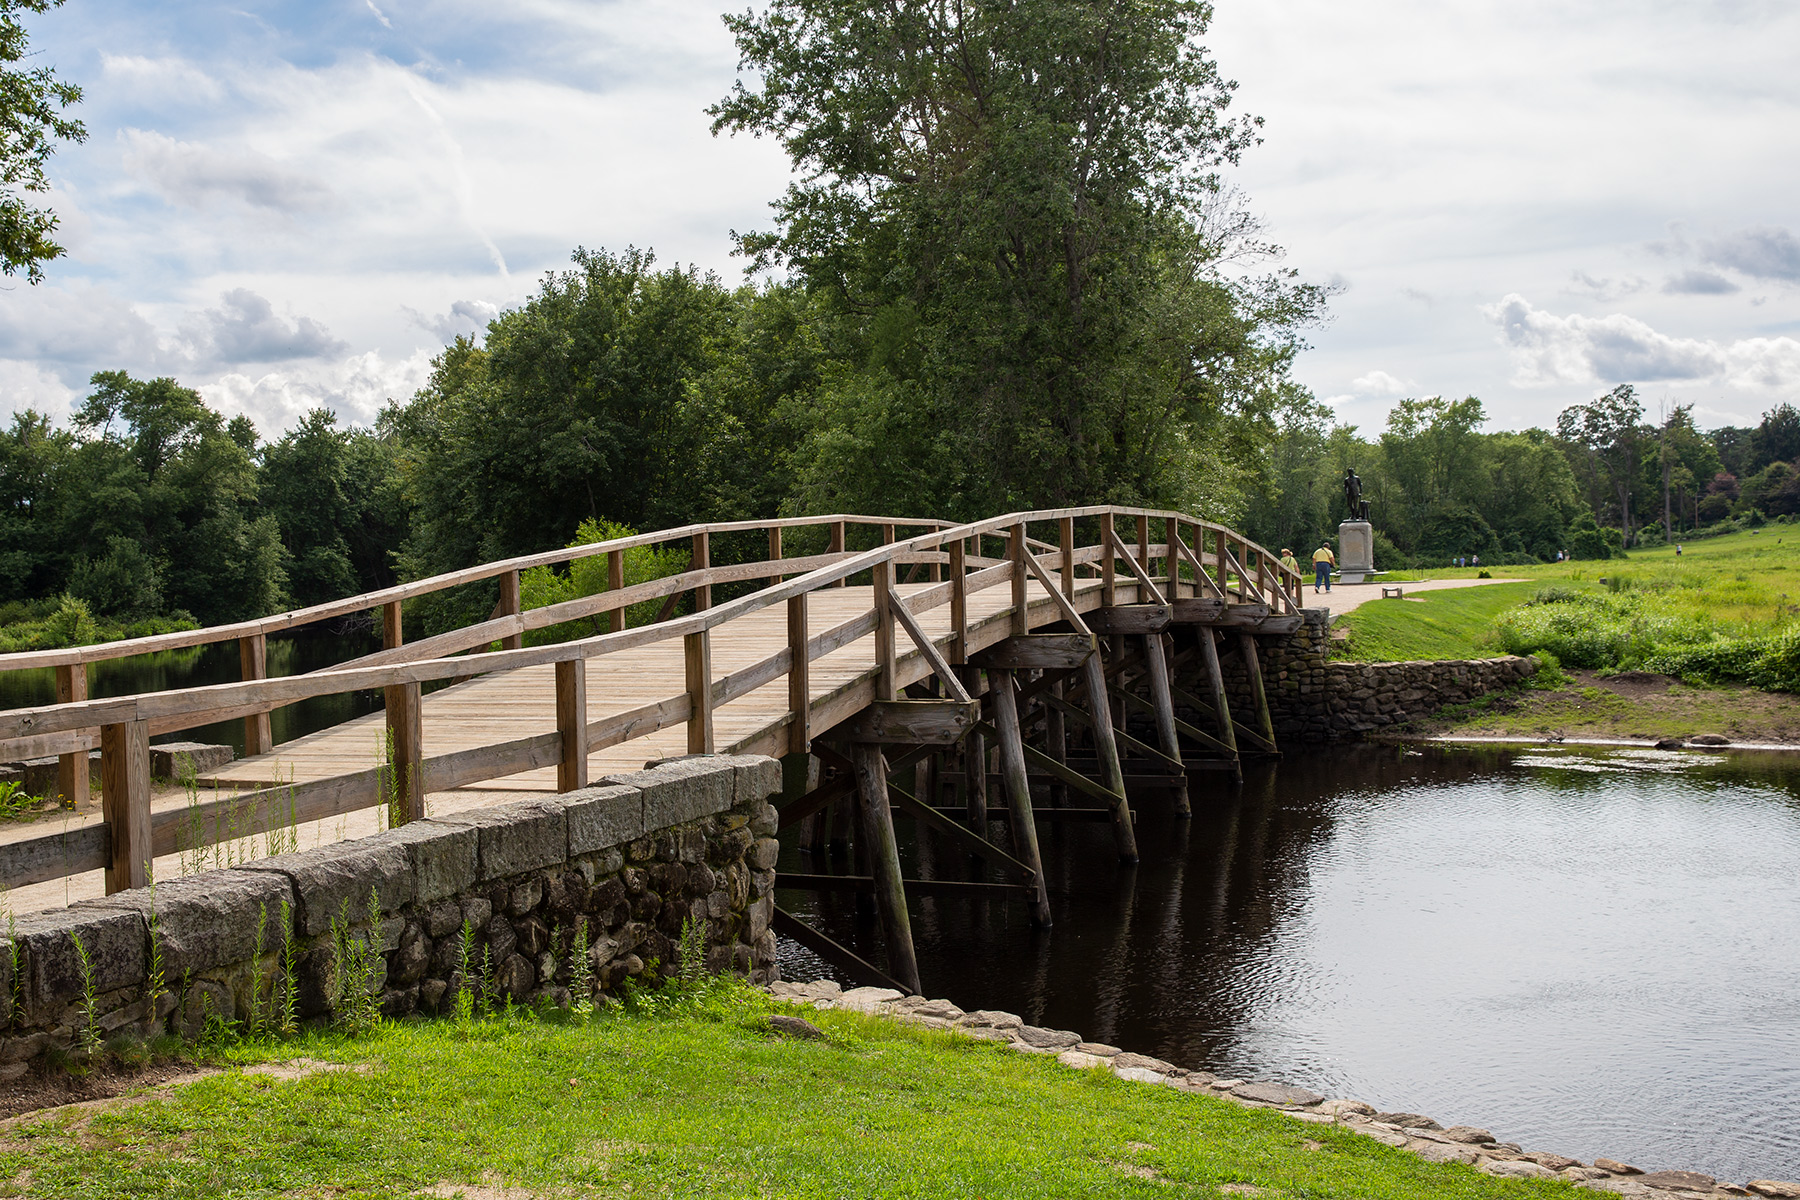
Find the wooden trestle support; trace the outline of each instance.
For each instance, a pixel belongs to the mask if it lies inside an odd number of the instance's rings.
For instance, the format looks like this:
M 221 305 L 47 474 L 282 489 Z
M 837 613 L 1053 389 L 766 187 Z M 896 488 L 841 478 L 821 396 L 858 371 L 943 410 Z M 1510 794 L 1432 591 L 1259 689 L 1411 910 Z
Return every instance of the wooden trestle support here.
M 1168 603 L 1123 542 L 1117 558 L 1129 562 L 1152 603 L 1105 607 L 1081 614 L 1065 603 L 1062 621 L 1042 632 L 1016 632 L 965 659 L 958 645 L 946 659 L 877 574 L 878 602 L 932 665 L 933 677 L 896 695 L 888 668 L 877 681 L 875 704 L 789 760 L 817 766 L 811 787 L 792 786 L 781 811 L 781 828 L 801 827 L 800 850 L 812 859 L 813 871 L 780 873 L 777 888 L 852 892 L 874 901 L 858 913 L 877 920 L 888 963 L 885 970 L 785 911 L 775 926 L 860 982 L 917 993 L 921 988 L 907 901 L 920 896 L 1023 900 L 1036 927 L 1048 928 L 1054 920 L 1037 836 L 1039 822 L 1092 821 L 1109 823 L 1120 866 L 1139 861 L 1132 801 L 1145 794 L 1161 798 L 1176 818 L 1191 817 L 1190 783 L 1194 778 L 1243 780 L 1242 758 L 1278 753 L 1253 629 L 1269 626 L 1266 607 L 1247 605 Z M 1008 879 L 1004 882 L 904 877 L 894 815 L 913 819 L 916 838 L 939 837 Z M 1235 652 L 1249 684 L 1254 729 L 1234 717 L 1221 664 Z M 830 873 L 826 859 L 846 854 L 842 836 L 853 826 L 856 845 L 853 874 Z M 1176 671 L 1197 668 L 1205 678 L 1206 699 L 1174 684 Z M 1142 737 L 1115 723 L 1114 708 L 1142 720 Z M 1007 826 L 1008 846 L 989 840 L 996 821 Z M 878 664 L 893 663 L 892 641 L 877 646 Z M 1178 708 L 1213 723 L 1211 732 L 1183 719 Z M 809 779 L 809 771 L 790 767 L 789 778 Z M 1000 805 L 990 808 L 990 788 L 998 786 Z M 1048 804 L 1034 804 L 1035 785 Z

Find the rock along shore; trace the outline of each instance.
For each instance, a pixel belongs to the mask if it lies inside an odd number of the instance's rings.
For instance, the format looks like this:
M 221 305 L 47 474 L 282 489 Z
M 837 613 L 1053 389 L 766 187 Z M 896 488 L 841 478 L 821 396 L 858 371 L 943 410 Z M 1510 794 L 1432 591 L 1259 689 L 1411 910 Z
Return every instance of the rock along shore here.
M 1776 1200 L 1800 1200 L 1800 1183 L 1754 1179 L 1740 1186 L 1688 1171 L 1648 1171 L 1603 1157 L 1589 1164 L 1563 1154 L 1524 1148 L 1471 1125 L 1446 1127 L 1429 1117 L 1414 1113 L 1377 1111 L 1372 1105 L 1354 1099 L 1328 1098 L 1310 1090 L 1281 1083 L 1220 1077 L 1082 1038 L 1080 1034 L 1027 1025 L 1017 1014 L 990 1010 L 966 1011 L 947 1000 L 904 995 L 892 989 L 861 987 L 846 991 L 832 980 L 807 983 L 775 982 L 768 989 L 775 998 L 820 1008 L 858 1011 L 1001 1043 L 1019 1052 L 1054 1056 L 1059 1063 L 1075 1069 L 1105 1068 L 1122 1079 L 1215 1096 L 1244 1106 L 1273 1109 L 1304 1123 L 1339 1126 L 1435 1162 L 1461 1162 L 1496 1177 L 1522 1179 L 1560 1179 L 1588 1189 L 1660 1200 L 1758 1196 Z

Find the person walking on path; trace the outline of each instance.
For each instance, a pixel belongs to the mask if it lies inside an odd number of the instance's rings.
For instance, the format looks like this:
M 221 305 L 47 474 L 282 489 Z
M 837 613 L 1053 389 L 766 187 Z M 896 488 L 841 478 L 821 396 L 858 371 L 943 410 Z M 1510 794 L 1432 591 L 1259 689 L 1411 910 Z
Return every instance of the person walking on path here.
M 1300 575 L 1300 568 L 1297 560 L 1290 548 L 1282 548 L 1279 562 L 1282 567 L 1296 575 Z
M 1335 557 L 1327 542 L 1322 544 L 1313 554 L 1312 559 L 1315 571 L 1315 595 L 1322 587 L 1327 594 L 1331 591 L 1331 573 L 1336 564 Z

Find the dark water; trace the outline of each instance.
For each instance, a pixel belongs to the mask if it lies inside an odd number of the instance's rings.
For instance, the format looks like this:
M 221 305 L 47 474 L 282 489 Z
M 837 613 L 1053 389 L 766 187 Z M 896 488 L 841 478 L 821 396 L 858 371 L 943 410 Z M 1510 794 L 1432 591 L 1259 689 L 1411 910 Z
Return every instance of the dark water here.
M 1715 756 L 1693 753 L 1362 748 L 1309 752 L 1252 772 L 1242 789 L 1195 794 L 1195 820 L 1175 822 L 1153 795 L 1136 801 L 1144 862 L 1133 871 L 1116 868 L 1106 826 L 1040 825 L 1057 924 L 1048 933 L 1031 931 L 1022 906 L 931 897 L 914 902 L 913 926 L 926 991 L 965 1006 L 1010 1009 L 1038 1023 L 1223 1074 L 1280 1079 L 1377 1105 L 1490 1128 L 1503 1139 L 1581 1157 L 1609 1156 L 1647 1168 L 1688 1168 L 1730 1179 L 1800 1177 L 1800 756 Z M 880 953 L 874 930 L 859 926 L 849 897 L 784 892 L 779 899 L 872 956 Z M 942 846 L 908 844 L 907 874 L 967 878 L 966 859 Z M 784 946 L 784 966 L 803 979 L 821 972 L 797 947 Z M 783 868 L 819 869 L 790 849 Z
M 241 674 L 237 642 L 232 642 L 99 662 L 89 666 L 89 696 L 98 698 L 239 681 Z M 334 633 L 314 632 L 288 637 L 270 637 L 267 644 L 267 673 L 271 678 L 301 674 L 340 663 L 380 649 L 380 637 L 371 631 Z M 271 712 L 272 735 L 278 744 L 383 707 L 379 690 L 313 698 Z M 0 672 L 0 710 L 56 703 L 53 669 Z M 241 756 L 244 745 L 242 720 L 235 720 L 157 736 L 153 741 L 195 741 L 232 745 Z

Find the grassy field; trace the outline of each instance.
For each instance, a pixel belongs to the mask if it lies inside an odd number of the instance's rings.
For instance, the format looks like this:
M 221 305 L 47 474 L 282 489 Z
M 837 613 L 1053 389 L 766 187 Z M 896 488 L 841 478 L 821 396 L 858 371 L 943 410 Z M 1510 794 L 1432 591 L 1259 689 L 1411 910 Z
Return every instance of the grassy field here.
M 1216 1099 L 1130 1082 L 951 1035 L 846 1012 L 805 1013 L 828 1033 L 824 1042 L 775 1038 L 762 1020 L 774 1002 L 739 986 L 647 1011 L 560 1024 L 519 1017 L 385 1025 L 355 1040 L 327 1034 L 286 1044 L 254 1043 L 222 1048 L 223 1072 L 150 1094 L 14 1119 L 0 1134 L 0 1181 L 11 1195 L 68 1197 L 483 1197 L 494 1200 L 600 1196 L 895 1197 L 1243 1196 L 1382 1200 L 1566 1195 L 1566 1184 L 1503 1182 L 1461 1165 L 1434 1165 L 1365 1137 Z
M 1342 619 L 1351 636 L 1341 656 L 1366 661 L 1401 658 L 1490 657 L 1510 651 L 1495 624 L 1502 614 L 1526 604 L 1543 589 L 1588 600 L 1576 625 L 1586 627 L 1607 624 L 1635 630 L 1645 645 L 1711 639 L 1771 636 L 1791 626 L 1800 605 L 1800 526 L 1771 525 L 1756 533 L 1746 532 L 1686 545 L 1679 558 L 1671 546 L 1633 552 L 1628 559 L 1491 569 L 1498 577 L 1531 582 L 1424 594 L 1414 600 L 1367 603 Z M 1430 579 L 1478 577 L 1475 569 L 1425 572 Z M 1634 662 L 1570 662 L 1577 667 L 1632 666 Z

